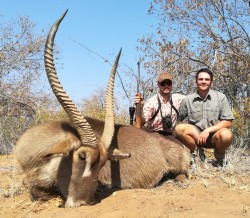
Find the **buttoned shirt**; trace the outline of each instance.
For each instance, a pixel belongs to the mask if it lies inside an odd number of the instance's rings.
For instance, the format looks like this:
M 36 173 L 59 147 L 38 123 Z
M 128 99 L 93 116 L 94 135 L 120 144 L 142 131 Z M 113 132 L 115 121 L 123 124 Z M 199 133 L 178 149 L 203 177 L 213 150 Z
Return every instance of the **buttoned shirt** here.
M 156 94 L 145 102 L 143 109 L 143 114 L 145 119 L 146 125 L 149 129 L 151 129 L 155 131 L 163 130 L 163 128 L 162 121 L 162 116 L 165 116 L 171 114 L 173 128 L 169 129 L 165 131 L 172 132 L 177 123 L 177 114 L 173 107 L 171 111 L 171 105 L 169 99 L 167 102 L 160 94 Z M 181 104 L 181 103 L 185 96 L 180 94 L 175 93 L 171 95 L 171 96 L 173 104 L 177 110 L 178 110 Z M 161 107 L 162 115 L 161 117 L 161 115 L 160 111 L 159 111 L 154 119 L 151 119 L 157 111 L 159 105 L 158 101 L 157 96 L 159 97 L 161 103 Z M 172 115 L 171 113 L 172 110 Z
M 187 118 L 189 124 L 194 125 L 203 130 L 209 127 L 213 126 L 222 120 L 235 120 L 233 115 L 227 98 L 224 94 L 214 90 L 210 89 L 207 95 L 204 99 L 200 97 L 200 95 L 196 92 L 187 96 L 182 102 L 179 112 L 180 113 L 179 120 L 182 121 Z

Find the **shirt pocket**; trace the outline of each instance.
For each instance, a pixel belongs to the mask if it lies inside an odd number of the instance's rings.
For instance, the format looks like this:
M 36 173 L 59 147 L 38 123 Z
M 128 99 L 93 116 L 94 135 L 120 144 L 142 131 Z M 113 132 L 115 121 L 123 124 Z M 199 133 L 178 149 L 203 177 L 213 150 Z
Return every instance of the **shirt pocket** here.
M 202 108 L 199 104 L 199 106 L 192 107 L 190 110 L 189 117 L 189 123 L 191 124 L 195 124 L 199 122 L 201 119 L 202 121 L 202 116 L 203 116 L 202 112 Z
M 216 125 L 214 124 L 218 123 L 219 115 L 219 108 L 213 107 L 214 108 L 208 107 L 206 110 L 207 114 L 207 118 L 208 122 L 212 125 Z

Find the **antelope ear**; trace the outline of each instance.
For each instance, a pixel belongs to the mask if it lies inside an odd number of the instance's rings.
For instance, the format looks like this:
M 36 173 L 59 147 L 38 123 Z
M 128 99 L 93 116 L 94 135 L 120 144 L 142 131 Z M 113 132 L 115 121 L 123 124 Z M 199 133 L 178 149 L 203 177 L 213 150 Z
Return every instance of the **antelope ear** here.
M 69 153 L 72 149 L 80 146 L 80 141 L 77 143 L 78 142 L 72 143 L 72 140 L 68 139 L 65 139 L 65 140 L 58 142 L 53 145 L 52 146 L 47 152 L 46 157 L 48 157 L 54 155 L 68 155 Z
M 117 161 L 123 159 L 125 159 L 131 157 L 131 154 L 122 152 L 119 150 L 115 148 L 116 149 L 110 150 L 108 152 L 108 158 L 109 160 L 113 160 Z

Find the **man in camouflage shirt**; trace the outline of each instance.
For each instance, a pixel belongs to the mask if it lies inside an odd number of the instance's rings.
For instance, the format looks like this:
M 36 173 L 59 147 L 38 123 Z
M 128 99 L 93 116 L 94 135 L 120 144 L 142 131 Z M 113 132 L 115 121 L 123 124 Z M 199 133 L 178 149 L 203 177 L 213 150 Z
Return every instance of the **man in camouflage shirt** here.
M 196 77 L 197 91 L 194 93 L 187 96 L 182 102 L 179 112 L 180 113 L 179 120 L 180 122 L 187 118 L 187 123 L 177 124 L 175 131 L 176 136 L 189 148 L 191 153 L 194 153 L 198 147 L 200 151 L 204 150 L 200 148 L 214 148 L 214 154 L 217 166 L 223 166 L 225 156 L 225 152 L 232 143 L 233 135 L 230 129 L 234 118 L 227 99 L 223 93 L 210 89 L 213 81 L 213 72 L 207 68 L 203 68 L 197 72 Z M 201 157 L 205 158 L 204 153 Z

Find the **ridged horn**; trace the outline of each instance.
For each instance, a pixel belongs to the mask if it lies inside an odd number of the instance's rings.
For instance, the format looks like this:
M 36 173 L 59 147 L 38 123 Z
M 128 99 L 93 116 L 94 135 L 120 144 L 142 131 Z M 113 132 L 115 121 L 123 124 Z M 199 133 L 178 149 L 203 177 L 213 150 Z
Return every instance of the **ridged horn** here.
M 114 85 L 115 75 L 117 70 L 118 64 L 122 49 L 121 48 L 117 56 L 111 71 L 106 92 L 105 114 L 105 122 L 104 129 L 103 133 L 101 137 L 101 140 L 104 145 L 106 149 L 108 149 L 111 143 L 114 133 L 115 120 L 114 113 L 114 93 L 113 95 L 114 89 Z
M 73 123 L 79 134 L 82 144 L 86 146 L 90 146 L 96 148 L 97 146 L 97 141 L 91 128 L 87 121 L 84 118 L 78 110 L 74 103 L 72 101 L 66 93 L 63 88 L 59 81 L 54 64 L 53 51 L 54 39 L 59 26 L 61 22 L 65 16 L 68 10 L 66 10 L 64 14 L 57 20 L 51 28 L 46 41 L 45 48 L 44 57 L 45 67 L 48 79 L 51 87 L 55 95 L 62 106 Z

